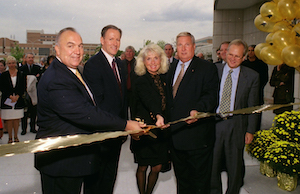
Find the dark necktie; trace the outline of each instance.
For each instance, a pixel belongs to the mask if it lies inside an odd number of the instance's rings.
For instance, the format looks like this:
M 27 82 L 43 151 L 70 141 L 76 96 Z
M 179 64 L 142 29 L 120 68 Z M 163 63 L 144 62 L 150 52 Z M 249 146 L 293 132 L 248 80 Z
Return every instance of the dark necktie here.
M 229 112 L 230 110 L 231 99 L 232 87 L 232 80 L 231 73 L 233 72 L 232 68 L 228 73 L 227 77 L 226 78 L 222 93 L 222 95 L 219 110 L 220 114 L 221 113 Z M 224 114 L 223 116 L 225 116 Z
M 113 59 L 112 64 L 112 69 L 114 73 L 116 80 L 118 84 L 121 95 L 122 95 L 122 88 L 121 83 L 118 76 L 116 68 L 116 61 L 117 60 Z

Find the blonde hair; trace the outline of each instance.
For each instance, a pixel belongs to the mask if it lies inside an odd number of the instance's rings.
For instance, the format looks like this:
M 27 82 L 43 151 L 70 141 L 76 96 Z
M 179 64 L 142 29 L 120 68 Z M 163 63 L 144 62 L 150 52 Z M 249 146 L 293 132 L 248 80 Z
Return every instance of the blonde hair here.
M 158 71 L 158 74 L 163 74 L 167 72 L 169 68 L 169 66 L 167 62 L 167 58 L 165 53 L 163 49 L 156 44 L 150 44 L 146 46 L 140 51 L 140 52 L 137 58 L 137 62 L 134 70 L 137 75 L 141 76 L 145 74 L 146 72 L 146 67 L 144 63 L 144 59 L 147 57 L 150 52 L 154 52 L 154 53 L 158 54 L 161 60 L 161 66 Z
M 11 63 L 11 61 L 16 63 L 16 67 L 18 67 L 16 58 L 12 56 L 8 56 L 6 59 L 6 63 L 7 65 L 10 61 Z

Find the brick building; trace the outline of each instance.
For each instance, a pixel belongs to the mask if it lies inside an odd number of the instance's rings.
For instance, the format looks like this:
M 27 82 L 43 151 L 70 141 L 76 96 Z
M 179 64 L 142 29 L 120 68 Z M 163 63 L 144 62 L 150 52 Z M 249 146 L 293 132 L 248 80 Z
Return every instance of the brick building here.
M 26 33 L 27 34 L 26 43 L 19 43 L 19 41 L 10 39 L 8 38 L 0 38 L 0 58 L 5 58 L 10 55 L 11 55 L 11 50 L 15 45 L 15 44 L 19 45 L 20 48 L 24 50 L 24 53 L 34 53 L 35 57 L 35 63 L 39 63 L 42 58 L 46 58 L 50 55 L 55 55 L 55 41 L 57 34 L 58 33 L 52 34 L 45 34 L 43 30 L 27 30 Z M 84 54 L 88 54 L 90 56 L 94 54 L 96 49 L 96 48 L 100 46 L 100 44 L 88 44 L 84 43 Z

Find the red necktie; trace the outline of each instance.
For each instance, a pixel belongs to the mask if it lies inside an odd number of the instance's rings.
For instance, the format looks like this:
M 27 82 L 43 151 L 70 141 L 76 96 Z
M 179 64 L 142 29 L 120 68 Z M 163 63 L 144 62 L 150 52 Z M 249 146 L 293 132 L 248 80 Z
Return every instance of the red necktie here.
M 112 67 L 116 80 L 118 84 L 121 95 L 122 95 L 122 88 L 121 83 L 118 76 L 116 68 L 116 62 L 114 58 L 112 62 Z

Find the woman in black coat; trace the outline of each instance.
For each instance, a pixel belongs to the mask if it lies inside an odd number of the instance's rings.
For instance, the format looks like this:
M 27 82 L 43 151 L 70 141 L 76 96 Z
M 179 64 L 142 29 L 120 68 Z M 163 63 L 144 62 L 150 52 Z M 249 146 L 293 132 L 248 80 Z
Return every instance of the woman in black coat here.
M 139 118 L 148 125 L 156 124 L 158 126 L 164 125 L 164 121 L 163 116 L 166 108 L 165 87 L 165 74 L 168 70 L 167 58 L 163 50 L 158 45 L 152 44 L 142 49 L 137 58 L 137 63 L 135 69 L 136 74 L 139 76 L 136 80 L 133 90 L 136 100 L 136 113 L 135 118 Z M 147 194 L 152 193 L 163 164 L 167 163 L 169 159 L 168 154 L 167 143 L 164 130 L 159 129 L 151 130 L 157 137 L 156 139 L 150 136 L 146 135 L 139 137 L 133 138 L 131 142 L 131 149 L 134 154 L 135 161 L 138 165 L 136 175 L 139 192 L 142 194 L 147 193 Z M 146 174 L 148 166 L 151 166 L 151 168 L 146 184 Z
M 274 87 L 275 87 L 273 95 L 274 100 L 274 104 L 287 104 L 293 102 L 294 102 L 294 79 L 295 69 L 286 65 L 287 64 L 284 64 L 274 67 L 270 81 L 270 85 Z M 289 107 L 284 107 L 277 109 L 273 111 L 276 115 L 280 114 L 286 111 L 291 111 L 293 108 L 293 106 L 287 106 Z
M 7 56 L 6 63 L 8 67 L 8 71 L 2 73 L 0 77 L 0 91 L 2 92 L 1 105 L 1 116 L 4 121 L 6 127 L 8 131 L 9 138 L 8 143 L 13 143 L 12 135 L 12 131 L 14 131 L 14 142 L 19 142 L 18 136 L 18 131 L 20 119 L 24 116 L 24 107 L 25 103 L 24 102 L 23 95 L 25 91 L 25 78 L 22 73 L 18 71 L 17 67 L 17 63 L 15 58 L 11 56 Z

